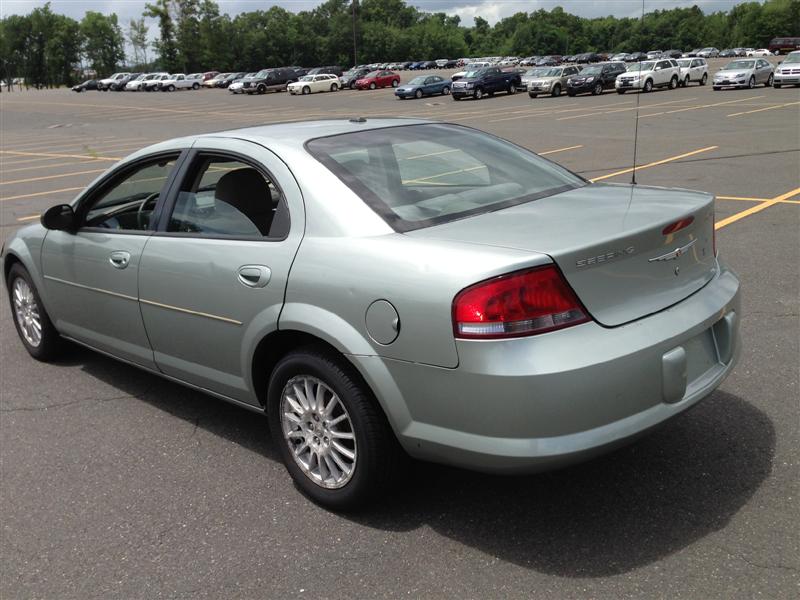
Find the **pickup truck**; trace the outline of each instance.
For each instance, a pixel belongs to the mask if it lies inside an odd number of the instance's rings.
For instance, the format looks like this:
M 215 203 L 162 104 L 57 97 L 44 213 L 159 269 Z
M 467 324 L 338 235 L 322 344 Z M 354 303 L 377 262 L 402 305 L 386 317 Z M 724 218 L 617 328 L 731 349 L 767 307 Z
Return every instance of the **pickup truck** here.
M 451 92 L 453 99 L 457 101 L 464 97 L 472 97 L 478 101 L 486 95 L 490 96 L 497 92 L 506 92 L 513 95 L 521 83 L 521 78 L 518 72 L 505 72 L 497 67 L 487 67 L 475 70 L 468 69 L 463 78 L 453 82 Z

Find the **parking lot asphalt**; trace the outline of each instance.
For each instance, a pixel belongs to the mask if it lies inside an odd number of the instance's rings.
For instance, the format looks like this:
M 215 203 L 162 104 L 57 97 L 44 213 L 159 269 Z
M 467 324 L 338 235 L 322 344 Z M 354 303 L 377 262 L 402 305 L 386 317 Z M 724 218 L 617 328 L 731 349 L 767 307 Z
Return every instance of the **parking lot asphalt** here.
M 390 89 L 293 96 L 283 93 L 235 98 L 223 90 L 148 94 L 48 91 L 3 93 L 0 100 L 0 234 L 3 239 L 51 205 L 68 200 L 118 158 L 149 143 L 181 135 L 297 119 L 391 116 L 425 117 L 462 123 L 508 138 L 595 180 L 629 182 L 638 104 L 638 183 L 699 189 L 717 194 L 717 248 L 742 278 L 742 361 L 720 389 L 696 407 L 631 446 L 577 467 L 530 477 L 495 477 L 430 465 L 415 464 L 397 492 L 362 514 L 338 515 L 315 506 L 296 491 L 279 461 L 263 418 L 75 346 L 61 362 L 43 365 L 30 359 L 17 339 L 7 300 L 0 304 L 0 598 L 236 598 L 299 598 L 458 597 L 464 598 L 795 597 L 800 583 L 799 486 L 800 398 L 800 88 L 717 91 L 697 85 L 654 93 L 530 99 L 526 94 L 456 102 L 446 96 L 398 102 Z

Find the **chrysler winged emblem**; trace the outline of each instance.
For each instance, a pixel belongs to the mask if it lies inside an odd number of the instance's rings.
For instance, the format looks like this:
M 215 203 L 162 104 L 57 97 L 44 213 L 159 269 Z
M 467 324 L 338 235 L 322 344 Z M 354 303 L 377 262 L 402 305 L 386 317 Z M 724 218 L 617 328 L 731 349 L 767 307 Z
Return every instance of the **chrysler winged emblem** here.
M 651 258 L 647 262 L 660 262 L 665 261 L 674 260 L 678 258 L 684 254 L 698 241 L 694 239 L 687 244 L 681 247 L 676 248 L 672 251 L 657 257 Z

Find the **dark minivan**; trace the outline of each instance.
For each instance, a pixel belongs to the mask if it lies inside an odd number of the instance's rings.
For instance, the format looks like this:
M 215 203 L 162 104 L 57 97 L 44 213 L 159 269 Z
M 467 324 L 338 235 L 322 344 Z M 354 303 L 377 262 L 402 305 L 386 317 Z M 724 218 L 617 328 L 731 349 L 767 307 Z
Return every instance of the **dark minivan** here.
M 308 75 L 331 74 L 341 77 L 343 73 L 343 69 L 339 66 L 334 65 L 332 66 L 325 66 L 313 68 L 307 72 Z
M 591 92 L 594 95 L 602 94 L 604 90 L 614 88 L 616 79 L 618 75 L 626 71 L 626 65 L 622 62 L 596 63 L 585 68 L 579 73 L 571 77 L 567 81 L 567 93 L 570 97 L 578 94 Z

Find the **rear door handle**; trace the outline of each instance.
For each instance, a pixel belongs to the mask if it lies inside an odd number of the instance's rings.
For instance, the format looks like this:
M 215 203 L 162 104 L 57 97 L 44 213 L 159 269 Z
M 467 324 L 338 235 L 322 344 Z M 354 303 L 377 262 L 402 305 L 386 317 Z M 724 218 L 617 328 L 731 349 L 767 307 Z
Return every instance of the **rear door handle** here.
M 269 283 L 271 276 L 271 271 L 268 267 L 261 265 L 244 265 L 237 270 L 238 280 L 241 284 L 251 288 L 263 288 Z
M 115 251 L 110 254 L 109 259 L 110 264 L 118 269 L 123 269 L 127 267 L 130 261 L 131 256 L 129 252 L 125 251 Z

